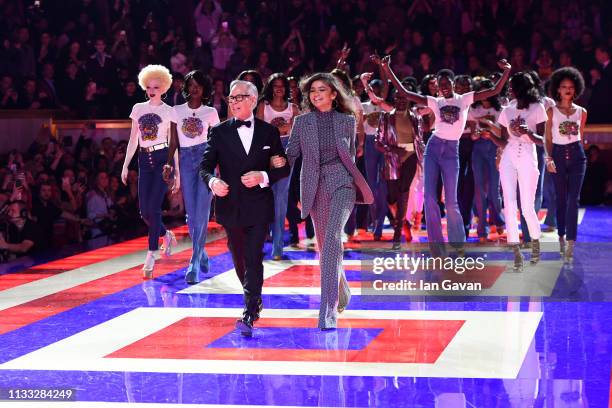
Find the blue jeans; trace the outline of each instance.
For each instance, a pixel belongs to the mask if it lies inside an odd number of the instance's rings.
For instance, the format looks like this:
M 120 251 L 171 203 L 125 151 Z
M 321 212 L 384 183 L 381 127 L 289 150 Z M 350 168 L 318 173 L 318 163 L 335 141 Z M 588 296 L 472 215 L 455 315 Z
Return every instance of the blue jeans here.
M 382 152 L 375 149 L 375 135 L 365 135 L 365 141 L 364 154 L 365 158 L 366 178 L 369 186 L 374 195 L 374 202 L 370 207 L 370 215 L 371 221 L 374 225 L 374 236 L 381 236 L 385 217 L 387 212 L 387 189 L 386 182 L 381 174 L 381 170 L 384 163 L 384 156 Z
M 275 182 L 271 187 L 274 196 L 275 216 L 272 225 L 272 233 L 273 245 L 272 256 L 282 256 L 284 244 L 285 220 L 287 212 L 289 187 L 292 174 Z M 285 137 L 281 139 L 284 150 L 287 148 L 288 137 Z
M 477 230 L 479 237 L 487 237 L 488 233 L 488 226 L 486 214 L 489 208 L 490 217 L 496 226 L 503 226 L 504 220 L 502 213 L 500 186 L 500 174 L 496 167 L 496 153 L 497 149 L 494 143 L 490 141 L 481 139 L 475 142 L 472 154 L 472 164 L 475 188 L 475 200 L 476 212 L 479 220 Z
M 437 200 L 437 184 L 439 175 L 441 174 L 445 193 L 445 201 L 447 217 L 448 239 L 452 246 L 462 247 L 465 242 L 465 232 L 462 218 L 457 201 L 457 186 L 459 170 L 459 158 L 458 147 L 459 141 L 454 141 L 442 139 L 434 135 L 429 140 L 426 147 L 424 157 L 424 201 L 428 238 L 432 250 L 444 241 L 442 229 L 440 210 Z
M 161 149 L 149 153 L 141 151 L 138 152 L 138 164 L 139 168 L 138 185 L 138 191 L 139 205 L 141 216 L 148 227 L 148 246 L 150 251 L 154 251 L 159 249 L 159 238 L 165 235 L 166 231 L 162 221 L 162 213 L 161 209 L 164 198 L 167 191 L 167 186 L 162 177 L 162 170 L 167 161 L 168 149 Z
M 542 206 L 543 194 L 543 186 L 545 170 L 544 150 L 543 146 L 536 145 L 536 149 L 538 164 L 539 175 L 534 205 L 534 208 L 537 215 Z M 527 223 L 522 213 L 520 206 L 520 199 L 519 202 L 519 208 L 521 215 L 521 230 L 523 233 L 523 242 L 530 242 L 531 240 Z
M 586 157 L 581 142 L 576 142 L 566 145 L 558 145 L 554 144 L 552 154 L 557 171 L 554 176 L 556 195 L 557 219 L 558 235 L 562 236 L 566 235 L 567 240 L 576 240 L 577 234 L 577 228 L 578 210 L 580 193 L 586 170 Z
M 200 162 L 207 144 L 203 143 L 189 147 L 181 147 L 179 151 L 179 159 L 181 179 L 181 184 L 186 211 L 186 220 L 192 242 L 193 250 L 188 269 L 186 278 L 191 281 L 199 281 L 199 276 L 200 272 L 205 273 L 209 272 L 209 260 L 205 248 L 210 210 L 212 198 L 212 194 L 200 176 L 199 171 Z

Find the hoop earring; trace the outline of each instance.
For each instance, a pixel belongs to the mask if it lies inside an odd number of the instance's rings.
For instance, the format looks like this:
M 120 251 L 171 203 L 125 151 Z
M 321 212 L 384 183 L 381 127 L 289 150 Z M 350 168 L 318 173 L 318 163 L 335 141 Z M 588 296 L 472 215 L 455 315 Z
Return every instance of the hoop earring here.
M 338 103 L 336 99 L 333 99 L 332 103 L 332 107 L 333 109 L 337 109 L 338 107 Z

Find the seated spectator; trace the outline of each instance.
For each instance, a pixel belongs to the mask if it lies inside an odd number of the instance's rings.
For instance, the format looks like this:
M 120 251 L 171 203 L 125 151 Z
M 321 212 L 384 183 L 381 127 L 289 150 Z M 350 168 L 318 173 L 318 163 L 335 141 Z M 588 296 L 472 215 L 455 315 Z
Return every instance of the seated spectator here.
M 38 195 L 33 201 L 32 214 L 41 230 L 41 236 L 43 239 L 39 245 L 40 250 L 52 245 L 54 232 L 54 224 L 61 218 L 78 223 L 82 222 L 81 218 L 67 211 L 62 210 L 58 205 L 52 201 L 53 188 L 51 184 L 47 182 L 40 185 Z M 65 177 L 62 183 L 62 191 L 69 195 L 74 200 L 71 186 Z
M 596 145 L 592 145 L 587 150 L 587 166 L 582 189 L 580 203 L 582 205 L 601 205 L 604 201 L 604 192 L 607 176 L 607 172 L 606 165 L 600 159 L 600 149 Z
M 144 100 L 143 96 L 140 92 L 135 80 L 129 80 L 125 85 L 123 89 L 123 93 L 119 99 L 117 103 L 117 117 L 125 119 L 129 117 L 132 108 L 135 104 Z
M 57 83 L 55 79 L 55 69 L 53 63 L 45 63 L 42 68 L 42 77 L 38 84 L 39 95 L 43 94 L 47 96 L 48 100 L 48 104 L 47 108 L 55 108 L 59 107 L 58 91 L 57 87 Z
M 14 86 L 14 78 L 10 75 L 7 74 L 2 76 L 0 80 L 0 109 L 15 109 L 19 107 L 19 94 Z
M 14 201 L 9 204 L 7 209 L 8 225 L 5 232 L 0 233 L 0 250 L 7 251 L 9 255 L 16 257 L 31 253 L 38 249 L 43 240 L 41 235 L 39 226 L 28 217 L 28 213 L 26 203 L 22 201 Z
M 107 192 L 109 185 L 109 178 L 107 172 L 99 172 L 96 177 L 95 187 L 88 193 L 87 200 L 87 216 L 94 225 L 91 231 L 92 238 L 104 235 L 108 235 L 116 231 L 116 216 L 111 210 L 113 204 Z
M 102 118 L 106 116 L 106 111 L 104 103 L 104 99 L 101 95 L 98 90 L 97 83 L 92 80 L 87 82 L 84 92 L 84 99 L 82 104 L 80 108 L 80 117 L 88 119 L 98 118 Z
M 180 73 L 174 73 L 171 87 L 168 91 L 165 99 L 163 100 L 170 106 L 175 106 L 183 104 L 186 102 L 182 92 L 184 81 L 184 76 Z M 129 111 L 128 114 L 129 117 Z
M 57 82 L 57 89 L 59 100 L 71 110 L 74 111 L 78 111 L 83 102 L 83 90 L 85 86 L 85 82 L 83 78 L 80 74 L 77 66 L 74 62 L 70 62 L 66 67 L 63 75 Z

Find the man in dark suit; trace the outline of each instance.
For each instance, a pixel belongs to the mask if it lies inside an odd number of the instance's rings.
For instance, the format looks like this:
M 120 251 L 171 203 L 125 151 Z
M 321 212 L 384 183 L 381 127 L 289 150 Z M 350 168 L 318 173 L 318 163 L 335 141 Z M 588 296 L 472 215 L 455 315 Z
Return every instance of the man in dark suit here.
M 606 46 L 601 45 L 596 48 L 595 57 L 597 63 L 597 67 L 601 72 L 601 79 L 597 82 L 593 88 L 588 109 L 588 119 L 589 123 L 608 123 L 612 122 L 612 113 L 610 106 L 612 103 L 612 64 L 610 64 L 610 49 Z
M 237 321 L 236 326 L 244 336 L 251 336 L 254 322 L 258 319 L 261 308 L 261 294 L 263 283 L 263 248 L 269 225 L 274 220 L 274 199 L 270 185 L 280 179 L 288 176 L 290 171 L 277 128 L 261 120 L 254 118 L 253 111 L 257 103 L 258 92 L 255 86 L 247 81 L 234 81 L 230 86 L 229 105 L 234 117 L 212 128 L 209 133 L 208 142 L 202 160 L 200 173 L 205 182 L 216 196 L 215 210 L 217 222 L 225 228 L 235 268 L 244 290 L 244 310 L 242 319 Z M 214 177 L 214 170 L 219 165 L 219 177 Z

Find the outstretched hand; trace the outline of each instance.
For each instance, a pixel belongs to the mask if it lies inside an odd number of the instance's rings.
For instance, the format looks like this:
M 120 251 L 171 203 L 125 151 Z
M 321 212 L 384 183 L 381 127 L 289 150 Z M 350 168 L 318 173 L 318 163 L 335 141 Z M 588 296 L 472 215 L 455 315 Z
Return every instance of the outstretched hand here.
M 340 52 L 340 56 L 341 60 L 346 61 L 350 53 L 351 49 L 350 47 L 349 49 L 347 42 L 345 42 Z
M 502 59 L 497 62 L 498 67 L 503 70 L 509 70 L 511 69 L 511 65 L 506 59 Z

